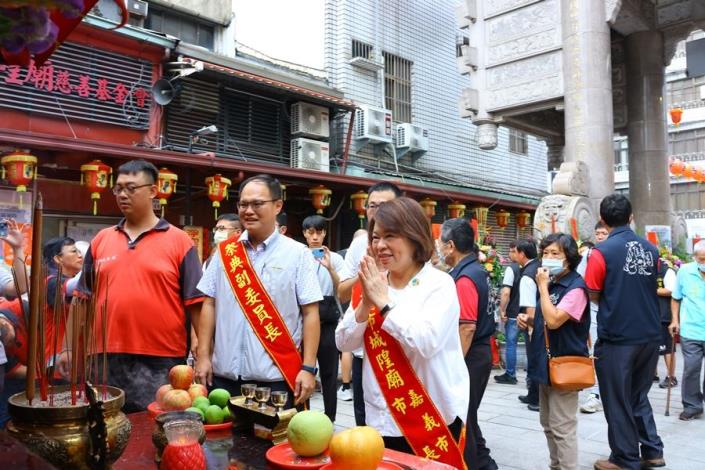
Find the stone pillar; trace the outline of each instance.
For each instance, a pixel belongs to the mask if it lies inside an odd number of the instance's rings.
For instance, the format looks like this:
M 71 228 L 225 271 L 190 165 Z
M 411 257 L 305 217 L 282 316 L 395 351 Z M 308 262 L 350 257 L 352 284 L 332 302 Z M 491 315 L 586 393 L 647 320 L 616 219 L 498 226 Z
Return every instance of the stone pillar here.
M 626 53 L 627 105 L 628 114 L 627 130 L 629 146 L 629 193 L 633 208 L 638 229 L 643 229 L 644 225 L 670 225 L 670 178 L 668 173 L 666 116 L 663 101 L 664 79 L 665 70 L 663 60 L 664 38 L 659 31 L 642 31 L 627 36 L 625 42 Z
M 610 34 L 609 26 L 605 19 L 605 1 L 561 0 L 561 7 L 563 80 L 564 84 L 565 147 L 564 152 L 566 162 L 584 161 L 589 167 L 588 195 L 596 209 L 601 199 L 614 190 L 613 120 Z

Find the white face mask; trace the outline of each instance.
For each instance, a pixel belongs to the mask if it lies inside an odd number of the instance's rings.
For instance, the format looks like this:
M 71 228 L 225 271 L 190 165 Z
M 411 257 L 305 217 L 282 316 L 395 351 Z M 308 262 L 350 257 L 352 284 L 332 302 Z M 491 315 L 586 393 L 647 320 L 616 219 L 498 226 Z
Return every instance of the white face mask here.
M 550 275 L 554 276 L 560 274 L 564 269 L 563 262 L 564 264 L 564 259 L 542 259 L 542 267 L 547 268 L 549 271 Z
M 223 230 L 216 232 L 213 237 L 214 243 L 217 244 L 221 243 L 221 242 L 226 240 L 229 238 L 228 231 L 224 230 Z

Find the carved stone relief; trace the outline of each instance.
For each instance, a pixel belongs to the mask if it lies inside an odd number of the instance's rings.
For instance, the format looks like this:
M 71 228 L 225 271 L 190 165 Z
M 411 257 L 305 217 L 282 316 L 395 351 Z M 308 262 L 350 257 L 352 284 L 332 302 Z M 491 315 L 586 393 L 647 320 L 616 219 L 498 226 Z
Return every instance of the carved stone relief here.
M 486 21 L 487 66 L 491 66 L 557 48 L 561 46 L 560 13 L 559 5 L 557 0 L 546 0 Z
M 484 2 L 485 16 L 486 19 L 514 9 L 535 3 L 542 0 L 495 0 Z
M 488 110 L 536 102 L 563 96 L 563 82 L 561 52 L 557 51 L 487 69 L 488 97 Z
M 560 167 L 559 173 L 554 177 L 552 191 L 556 194 L 588 196 L 589 169 L 586 163 L 582 161 L 563 162 Z
M 534 219 L 534 229 L 537 236 L 542 238 L 553 232 L 561 232 L 573 235 L 573 224 L 577 230 L 578 240 L 590 240 L 593 233 L 593 228 L 597 220 L 589 200 L 583 197 L 562 195 L 550 195 L 543 198 L 536 211 Z M 576 224 L 572 223 L 573 218 Z

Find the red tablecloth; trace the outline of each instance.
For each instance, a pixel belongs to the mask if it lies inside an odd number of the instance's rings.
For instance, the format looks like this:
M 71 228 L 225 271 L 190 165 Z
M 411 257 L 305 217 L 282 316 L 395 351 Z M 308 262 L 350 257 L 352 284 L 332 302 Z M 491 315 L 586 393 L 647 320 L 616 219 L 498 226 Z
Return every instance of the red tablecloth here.
M 208 463 L 208 470 L 237 469 L 276 469 L 273 465 L 267 462 L 264 455 L 270 443 L 253 437 L 228 430 L 208 434 L 204 447 Z M 144 469 L 155 470 L 157 466 L 154 460 L 156 450 L 150 437 L 156 424 L 147 412 L 128 415 L 132 425 L 132 432 L 128 445 L 120 459 L 114 465 L 114 470 L 140 470 Z M 399 464 L 406 470 L 452 470 L 453 467 L 407 454 L 387 449 L 384 457 Z

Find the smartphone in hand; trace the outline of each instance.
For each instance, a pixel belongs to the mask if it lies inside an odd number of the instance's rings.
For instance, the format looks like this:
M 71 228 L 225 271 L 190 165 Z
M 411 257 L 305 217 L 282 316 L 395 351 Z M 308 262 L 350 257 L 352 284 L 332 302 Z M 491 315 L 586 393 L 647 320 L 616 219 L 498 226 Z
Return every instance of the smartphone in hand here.
M 8 235 L 9 230 L 8 223 L 6 220 L 2 220 L 1 222 L 0 220 L 0 237 L 7 237 Z
M 314 259 L 320 260 L 320 259 L 324 258 L 324 249 L 322 248 L 316 248 L 312 250 L 312 253 L 314 257 Z

